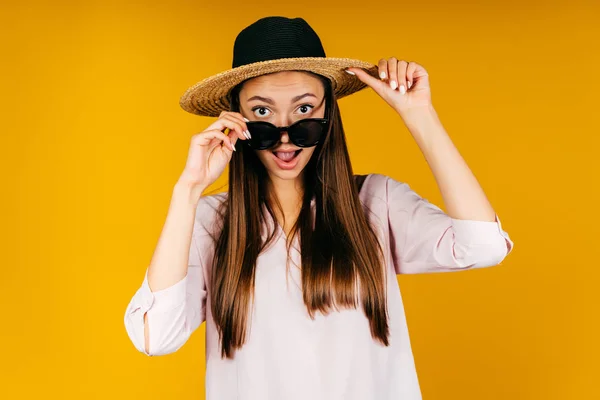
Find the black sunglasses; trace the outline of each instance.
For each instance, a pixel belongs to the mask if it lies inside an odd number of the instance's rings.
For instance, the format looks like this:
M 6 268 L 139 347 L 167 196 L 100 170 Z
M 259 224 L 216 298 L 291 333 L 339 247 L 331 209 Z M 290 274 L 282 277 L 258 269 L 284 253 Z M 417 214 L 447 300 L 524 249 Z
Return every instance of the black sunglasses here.
M 268 149 L 276 145 L 280 140 L 281 132 L 286 131 L 292 143 L 299 147 L 312 147 L 317 145 L 327 131 L 328 123 L 328 119 L 322 118 L 306 118 L 295 122 L 287 127 L 278 127 L 268 122 L 262 121 L 251 121 L 246 123 L 252 139 L 246 141 L 250 147 L 256 150 L 263 150 Z

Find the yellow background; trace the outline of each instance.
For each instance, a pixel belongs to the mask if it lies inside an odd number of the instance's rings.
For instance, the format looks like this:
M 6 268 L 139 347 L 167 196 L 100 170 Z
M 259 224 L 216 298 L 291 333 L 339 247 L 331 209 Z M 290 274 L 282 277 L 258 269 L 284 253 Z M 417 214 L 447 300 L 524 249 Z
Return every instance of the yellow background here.
M 451 136 L 480 181 L 515 243 L 515 250 L 499 267 L 463 273 L 400 277 L 424 399 L 598 399 L 599 349 L 599 139 L 600 3 L 566 1 L 489 1 L 337 2 L 210 2 L 182 1 L 15 2 L 1 5 L 0 26 L 2 45 L 1 80 L 2 275 L 0 279 L 1 399 L 204 399 L 204 324 L 178 353 L 151 359 L 136 351 L 126 335 L 122 319 L 127 304 L 141 282 L 165 219 L 172 187 L 185 165 L 190 137 L 212 121 L 180 110 L 178 98 L 194 82 L 230 66 L 233 40 L 240 29 L 264 15 L 304 16 L 320 35 L 328 55 L 373 61 L 392 56 L 421 63 L 430 73 L 434 105 Z M 407 182 L 428 200 L 443 205 L 433 177 L 401 120 L 373 91 L 367 90 L 340 101 L 354 167 L 358 173 L 379 172 Z

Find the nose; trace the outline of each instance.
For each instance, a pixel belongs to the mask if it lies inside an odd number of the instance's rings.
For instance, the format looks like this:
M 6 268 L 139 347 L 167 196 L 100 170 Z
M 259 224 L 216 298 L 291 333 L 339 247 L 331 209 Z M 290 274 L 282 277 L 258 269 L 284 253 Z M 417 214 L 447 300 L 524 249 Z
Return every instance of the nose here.
M 279 127 L 285 126 L 289 126 L 292 122 L 282 115 L 280 119 L 276 122 L 276 126 L 281 126 Z M 290 141 L 288 133 L 285 129 L 284 131 L 281 131 L 280 142 L 284 144 L 290 143 Z

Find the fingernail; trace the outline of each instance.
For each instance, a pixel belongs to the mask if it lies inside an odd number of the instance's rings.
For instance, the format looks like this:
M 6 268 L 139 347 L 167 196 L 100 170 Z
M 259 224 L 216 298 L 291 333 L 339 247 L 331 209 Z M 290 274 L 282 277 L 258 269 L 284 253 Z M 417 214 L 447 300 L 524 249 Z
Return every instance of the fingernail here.
M 251 139 L 251 135 L 249 131 L 247 129 L 245 132 L 247 138 L 250 139 Z
M 385 79 L 387 75 L 385 71 L 384 73 L 383 70 L 380 74 L 380 78 L 383 79 Z
M 243 118 L 245 122 L 249 122 L 249 120 L 248 119 L 244 117 L 245 118 Z
M 344 71 L 351 75 L 355 75 L 355 73 L 351 71 L 347 70 Z
M 390 87 L 394 90 L 397 88 L 397 84 L 396 81 L 392 80 L 390 83 Z
M 401 84 L 400 89 L 401 94 L 405 94 L 406 90 L 403 84 L 402 86 Z
M 235 144 L 234 146 L 233 142 L 230 142 L 232 147 L 233 151 L 236 151 Z
M 409 80 L 407 84 L 408 88 L 409 89 L 410 89 L 412 85 L 412 82 L 410 81 Z

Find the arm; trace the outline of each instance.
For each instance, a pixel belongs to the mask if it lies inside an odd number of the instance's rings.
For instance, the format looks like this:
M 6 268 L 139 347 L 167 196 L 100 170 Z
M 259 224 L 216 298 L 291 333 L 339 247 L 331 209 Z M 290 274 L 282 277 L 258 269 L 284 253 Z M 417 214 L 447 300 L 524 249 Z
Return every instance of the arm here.
M 200 255 L 204 241 L 204 235 L 194 232 L 194 225 L 198 201 L 187 187 L 178 183 L 174 188 L 168 215 L 152 259 L 141 286 L 130 301 L 125 314 L 125 324 L 128 335 L 138 350 L 148 355 L 168 354 L 178 350 L 205 318 L 205 306 L 206 292 L 202 262 Z
M 497 265 L 511 250 L 513 245 L 508 236 L 501 228 L 500 222 L 480 186 L 440 123 L 432 104 L 428 72 L 418 63 L 391 58 L 380 60 L 378 66 L 379 80 L 360 68 L 349 68 L 348 70 L 377 93 L 401 116 L 432 170 L 448 210 L 447 214 L 412 191 L 408 186 L 389 179 L 385 189 L 392 250 L 397 273 L 431 272 Z
M 382 176 L 378 179 L 381 189 L 373 188 L 373 190 L 386 194 L 387 216 L 390 235 L 390 245 L 394 267 L 397 274 L 407 274 L 454 271 L 493 266 L 499 264 L 512 249 L 513 244 L 508 235 L 502 228 L 500 221 L 497 217 L 494 222 L 461 219 L 453 218 L 438 207 L 420 196 L 406 184 Z
M 474 175 L 446 132 L 432 105 L 404 109 L 400 113 L 407 127 L 421 151 L 433 174 L 441 193 L 446 209 L 446 214 L 441 209 L 422 198 L 408 187 L 391 183 L 389 200 L 400 204 L 389 204 L 392 219 L 398 219 L 397 210 L 406 210 L 406 218 L 400 218 L 398 230 L 405 224 L 404 239 L 401 245 L 397 246 L 398 272 L 407 273 L 451 271 L 459 269 L 487 267 L 499 264 L 512 249 L 513 244 L 508 235 L 502 228 L 499 219 Z
M 456 219 L 495 222 L 495 213 L 483 190 L 443 127 L 433 107 L 429 108 L 415 112 L 409 112 L 405 117 L 405 122 L 431 169 L 440 191 L 446 207 L 446 211 L 449 216 Z
M 499 264 L 512 249 L 513 243 L 506 232 L 502 230 L 499 219 L 474 175 L 446 132 L 433 107 L 432 106 L 407 111 L 402 115 L 406 125 L 431 169 L 441 193 L 446 209 L 446 214 L 407 188 L 404 199 L 412 217 L 406 221 L 407 227 L 405 245 L 402 251 L 402 266 L 398 266 L 401 272 L 422 272 L 450 271 L 459 269 L 485 267 Z
M 408 62 L 392 58 L 379 60 L 378 70 L 380 79 L 375 78 L 360 68 L 348 68 L 347 71 L 355 75 L 364 83 L 369 86 L 400 115 L 421 150 L 431 169 L 439 187 L 450 217 L 458 219 L 481 221 L 495 221 L 495 213 L 474 176 L 447 134 L 438 118 L 431 101 L 431 92 L 428 72 L 420 65 L 414 62 Z

